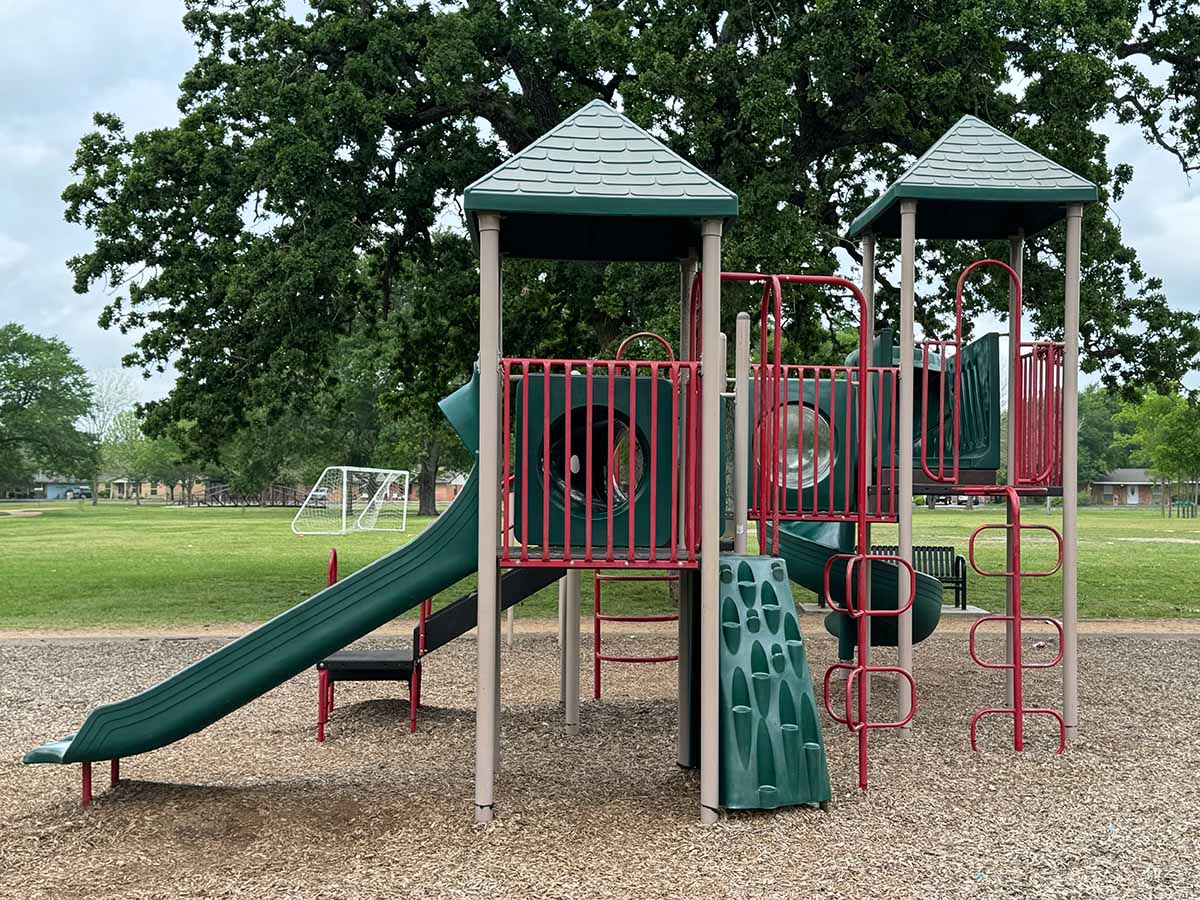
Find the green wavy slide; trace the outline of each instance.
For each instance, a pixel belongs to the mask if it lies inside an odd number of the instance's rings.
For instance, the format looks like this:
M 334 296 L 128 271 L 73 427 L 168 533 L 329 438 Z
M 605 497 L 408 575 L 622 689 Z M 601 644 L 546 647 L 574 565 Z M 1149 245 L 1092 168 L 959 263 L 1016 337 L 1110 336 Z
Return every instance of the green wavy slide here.
M 824 567 L 831 556 L 854 552 L 855 542 L 854 525 L 850 523 L 785 522 L 780 524 L 778 556 L 784 559 L 791 580 L 821 595 L 824 589 Z M 917 643 L 925 639 L 936 629 L 941 615 L 943 586 L 939 579 L 917 572 L 917 591 L 913 606 L 913 642 Z M 899 567 L 883 563 L 871 565 L 871 598 L 874 609 L 896 609 Z M 856 640 L 856 628 L 849 616 L 832 611 L 825 619 L 826 629 L 839 640 L 839 658 L 852 659 Z M 897 618 L 880 616 L 871 621 L 871 644 L 878 646 L 895 646 L 897 642 Z M 831 580 L 832 598 L 835 604 L 844 605 L 845 562 L 839 562 L 832 567 Z
M 40 746 L 25 755 L 25 763 L 69 763 L 108 760 L 151 751 L 195 733 L 388 622 L 477 570 L 478 482 L 474 469 L 456 500 L 432 525 L 404 546 L 329 587 L 162 682 L 133 697 L 95 709 L 76 733 Z M 472 452 L 477 452 L 477 378 L 441 402 L 442 409 Z

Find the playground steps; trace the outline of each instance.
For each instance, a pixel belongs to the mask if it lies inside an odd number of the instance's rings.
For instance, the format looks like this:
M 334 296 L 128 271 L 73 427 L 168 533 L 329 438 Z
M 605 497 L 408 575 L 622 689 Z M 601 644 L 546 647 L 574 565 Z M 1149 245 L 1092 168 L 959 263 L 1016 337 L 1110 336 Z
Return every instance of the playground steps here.
M 733 809 L 774 808 L 802 804 L 824 803 L 830 799 L 831 789 L 811 676 L 785 564 L 780 558 L 722 554 L 720 562 L 720 599 L 721 621 L 720 660 L 721 698 L 720 804 Z

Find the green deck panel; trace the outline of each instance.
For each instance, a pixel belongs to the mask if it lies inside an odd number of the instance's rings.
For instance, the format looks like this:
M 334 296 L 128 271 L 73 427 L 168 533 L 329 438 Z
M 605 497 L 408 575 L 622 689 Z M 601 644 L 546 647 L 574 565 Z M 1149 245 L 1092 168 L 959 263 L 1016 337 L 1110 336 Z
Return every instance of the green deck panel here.
M 1027 235 L 1035 234 L 1063 219 L 1067 203 L 1095 203 L 1099 195 L 1096 185 L 974 116 L 964 115 L 852 222 L 847 235 L 853 239 L 870 232 L 881 237 L 898 237 L 900 200 L 917 199 L 916 238 L 981 239 L 1006 239 L 1022 228 Z
M 632 260 L 671 260 L 686 256 L 689 248 L 698 246 L 698 222 L 702 217 L 737 218 L 738 195 L 668 148 L 657 138 L 606 103 L 593 100 L 464 190 L 464 205 L 472 235 L 477 237 L 479 212 L 502 213 L 501 250 L 508 255 L 541 258 Z
M 769 809 L 830 800 L 831 789 L 814 690 L 804 643 L 783 560 L 771 557 L 722 554 L 719 563 L 721 632 L 719 648 L 720 690 L 720 806 L 737 809 Z
M 854 525 L 849 523 L 785 522 L 780 525 L 778 555 L 785 560 L 790 579 L 819 595 L 824 591 L 824 568 L 831 556 L 855 552 Z M 917 572 L 917 594 L 913 607 L 913 643 L 919 643 L 931 635 L 939 623 L 942 608 L 943 586 L 939 579 Z M 897 609 L 899 568 L 895 564 L 881 563 L 871 565 L 871 603 L 875 609 Z M 839 639 L 839 654 L 842 659 L 852 659 L 856 640 L 856 625 L 847 615 L 832 611 L 826 618 L 826 630 Z M 877 646 L 896 646 L 898 635 L 896 617 L 877 617 L 871 623 L 872 643 Z M 834 604 L 844 605 L 845 561 L 838 561 L 831 568 L 831 591 Z

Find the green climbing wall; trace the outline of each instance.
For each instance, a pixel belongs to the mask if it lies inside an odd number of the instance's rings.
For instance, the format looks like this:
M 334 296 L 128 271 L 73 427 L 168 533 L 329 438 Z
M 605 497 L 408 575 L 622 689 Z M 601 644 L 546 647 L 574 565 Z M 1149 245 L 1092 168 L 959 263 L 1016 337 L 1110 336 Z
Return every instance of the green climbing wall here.
M 720 804 L 728 809 L 771 808 L 830 800 L 831 790 L 809 666 L 784 563 L 778 558 L 724 554 L 720 558 L 721 640 L 720 644 L 721 710 Z

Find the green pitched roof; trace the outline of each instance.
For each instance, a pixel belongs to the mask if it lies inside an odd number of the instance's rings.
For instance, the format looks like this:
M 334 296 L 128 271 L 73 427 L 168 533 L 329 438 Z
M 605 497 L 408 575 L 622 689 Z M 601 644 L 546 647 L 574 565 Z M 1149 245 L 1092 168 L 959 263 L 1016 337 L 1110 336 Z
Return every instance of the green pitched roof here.
M 464 205 L 472 233 L 476 233 L 479 212 L 498 212 L 504 216 L 501 233 L 502 250 L 513 255 L 555 258 L 606 259 L 670 259 L 685 255 L 694 243 L 695 225 L 684 222 L 707 217 L 734 218 L 738 212 L 737 195 L 666 147 L 663 142 L 599 99 L 588 104 L 464 190 Z
M 1063 218 L 1067 203 L 1089 203 L 1098 200 L 1097 186 L 972 115 L 965 115 L 946 132 L 873 203 L 852 222 L 848 234 L 853 239 L 869 231 L 884 237 L 899 236 L 899 201 L 906 199 L 918 199 L 917 236 L 924 238 L 991 239 L 1011 236 L 1019 229 L 1035 234 Z

